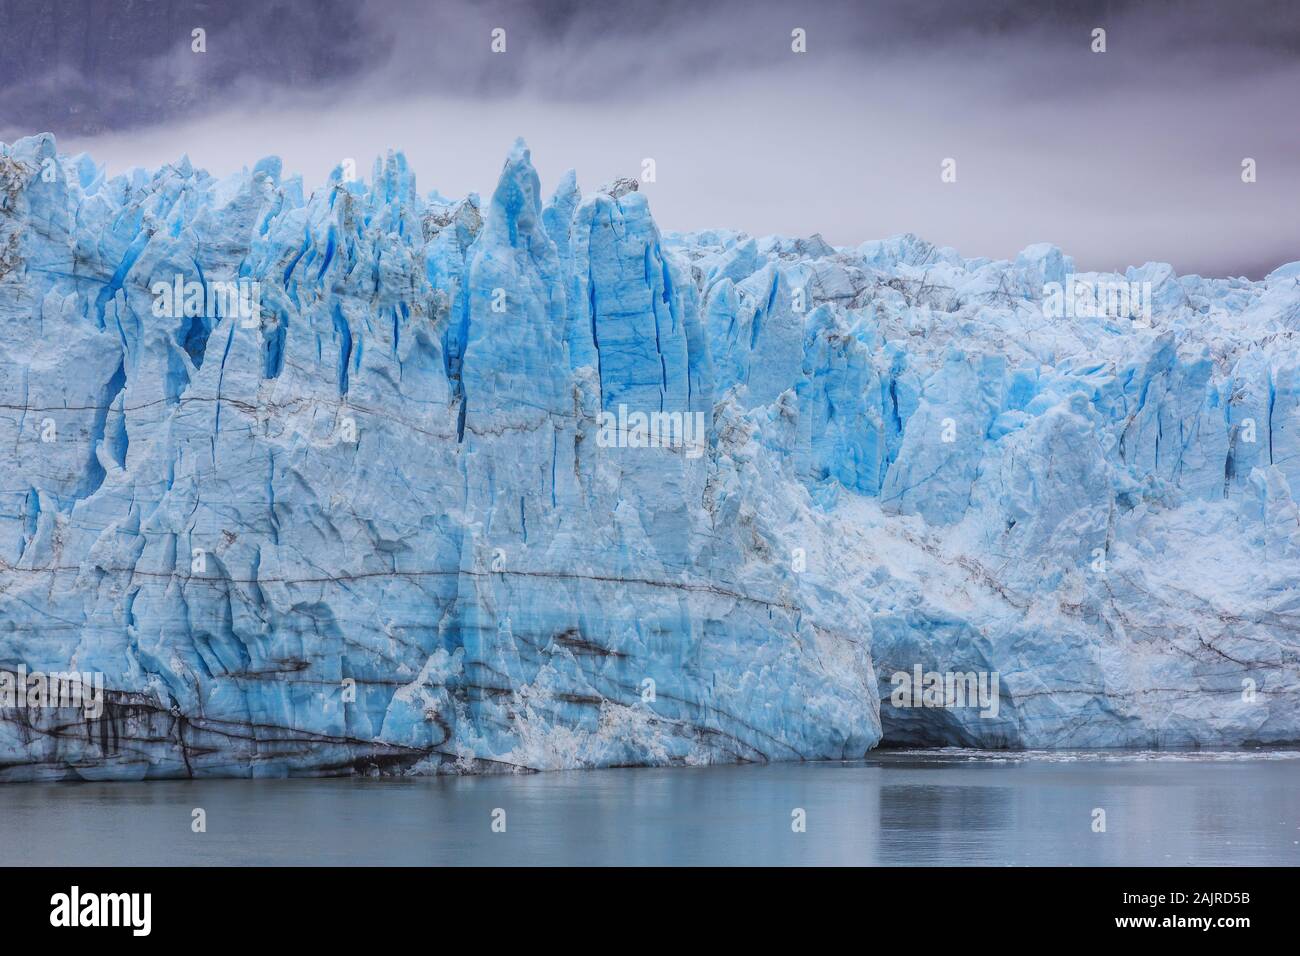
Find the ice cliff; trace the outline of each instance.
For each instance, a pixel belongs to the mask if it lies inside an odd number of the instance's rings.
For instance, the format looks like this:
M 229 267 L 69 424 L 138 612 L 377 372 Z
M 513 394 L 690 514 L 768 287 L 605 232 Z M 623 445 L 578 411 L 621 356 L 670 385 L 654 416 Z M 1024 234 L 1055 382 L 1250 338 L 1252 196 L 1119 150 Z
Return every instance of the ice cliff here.
M 1071 260 L 1049 245 L 1030 246 L 1014 262 L 965 259 L 909 235 L 847 248 L 731 232 L 661 235 L 634 183 L 583 194 L 570 173 L 547 201 L 522 143 L 511 150 L 491 198 L 422 196 L 400 153 L 376 163 L 368 184 L 339 171 L 311 195 L 272 158 L 222 181 L 182 162 L 109 179 L 89 158 L 61 156 L 48 133 L 0 147 L 0 671 L 103 673 L 109 699 L 97 717 L 65 707 L 0 708 L 0 779 L 507 769 L 858 757 L 882 742 L 1024 747 L 1184 746 L 1300 741 L 1300 349 L 1300 263 L 1258 281 L 1180 277 L 1159 263 L 1085 281 L 1148 284 L 1151 316 L 1044 317 L 1045 288 L 1075 273 Z M 891 674 L 923 670 L 996 673 L 1000 708 L 893 707 Z M 626 427 L 636 415 L 702 425 L 700 445 L 639 441 Z M 256 287 L 256 309 L 239 315 L 212 288 L 223 281 Z

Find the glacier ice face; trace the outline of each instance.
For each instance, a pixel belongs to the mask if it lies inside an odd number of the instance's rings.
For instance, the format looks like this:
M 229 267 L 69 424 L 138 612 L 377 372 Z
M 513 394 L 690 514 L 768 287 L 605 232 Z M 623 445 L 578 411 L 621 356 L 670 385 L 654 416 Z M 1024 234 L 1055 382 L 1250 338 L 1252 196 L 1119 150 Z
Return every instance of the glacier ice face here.
M 421 196 L 400 153 L 376 162 L 369 185 L 342 175 L 310 195 L 271 158 L 222 181 L 181 163 L 107 179 L 89 158 L 60 156 L 48 133 L 0 149 L 0 672 L 102 672 L 110 692 L 101 716 L 55 707 L 0 707 L 0 779 L 473 770 L 857 757 L 880 742 L 1076 747 L 1297 741 L 1300 436 L 1300 274 L 1292 263 L 1259 282 L 1179 277 L 1159 263 L 1088 281 L 1150 284 L 1151 318 L 1044 318 L 1045 285 L 1070 281 L 1074 263 L 1051 245 L 1030 246 L 1013 262 L 966 259 L 909 235 L 838 250 L 821 241 L 717 232 L 661 235 L 642 194 L 623 184 L 584 196 L 571 172 L 545 200 L 525 146 L 513 147 L 490 198 Z M 895 706 L 893 674 L 923 670 L 997 673 L 999 709 Z M 224 281 L 257 289 L 256 308 L 243 312 L 216 291 Z M 674 440 L 698 420 L 701 448 Z

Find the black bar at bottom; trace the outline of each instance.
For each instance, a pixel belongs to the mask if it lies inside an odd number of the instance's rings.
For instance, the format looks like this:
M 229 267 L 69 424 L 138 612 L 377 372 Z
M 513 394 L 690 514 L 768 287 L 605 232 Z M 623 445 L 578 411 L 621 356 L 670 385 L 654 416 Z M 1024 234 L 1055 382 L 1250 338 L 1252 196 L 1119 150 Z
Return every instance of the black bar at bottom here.
M 1294 871 L 1278 869 L 794 869 L 567 870 L 553 875 L 496 869 L 275 868 L 101 868 L 97 869 L 7 868 L 0 903 L 7 931 L 125 942 L 203 940 L 203 945 L 276 941 L 373 944 L 391 930 L 406 934 L 471 932 L 538 937 L 572 927 L 587 939 L 617 940 L 606 931 L 650 939 L 684 923 L 725 928 L 728 940 L 778 925 L 793 931 L 857 924 L 863 932 L 889 931 L 972 942 L 974 930 L 1049 932 L 1064 940 L 1135 937 L 1184 939 L 1194 935 L 1230 945 L 1260 930 L 1278 932 L 1295 927 Z

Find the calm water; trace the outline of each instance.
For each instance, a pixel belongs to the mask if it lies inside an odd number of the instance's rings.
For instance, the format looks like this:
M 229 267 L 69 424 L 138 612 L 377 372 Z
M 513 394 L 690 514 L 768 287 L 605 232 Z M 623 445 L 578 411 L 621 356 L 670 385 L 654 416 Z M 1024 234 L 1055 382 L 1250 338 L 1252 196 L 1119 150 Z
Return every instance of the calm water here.
M 173 864 L 455 865 L 460 864 L 748 864 L 1223 865 L 1300 864 L 1300 752 L 1204 755 L 986 754 L 932 751 L 884 753 L 864 762 L 685 769 L 633 769 L 464 778 L 214 781 L 0 786 L 0 865 Z M 207 833 L 191 832 L 191 810 L 206 809 Z M 807 832 L 792 833 L 792 809 L 806 811 Z M 1106 833 L 1092 832 L 1093 808 L 1106 810 Z M 506 810 L 506 833 L 491 831 L 496 808 Z

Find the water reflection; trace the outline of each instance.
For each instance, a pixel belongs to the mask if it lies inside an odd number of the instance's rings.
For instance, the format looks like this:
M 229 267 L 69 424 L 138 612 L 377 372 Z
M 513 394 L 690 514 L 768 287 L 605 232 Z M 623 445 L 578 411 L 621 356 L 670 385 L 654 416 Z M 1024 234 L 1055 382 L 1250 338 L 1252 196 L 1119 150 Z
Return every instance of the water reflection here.
M 211 781 L 0 786 L 0 865 L 195 864 L 454 865 L 458 864 L 789 865 L 1049 864 L 1058 865 L 1298 864 L 1300 856 L 1300 753 L 1150 759 L 1150 755 L 998 755 L 882 753 L 865 762 L 738 767 L 623 770 L 462 778 Z M 191 832 L 191 810 L 206 810 L 207 833 Z M 505 810 L 506 832 L 492 832 L 493 810 Z M 1093 832 L 1096 809 L 1105 810 L 1106 832 Z M 796 811 L 803 810 L 806 832 L 792 830 Z

